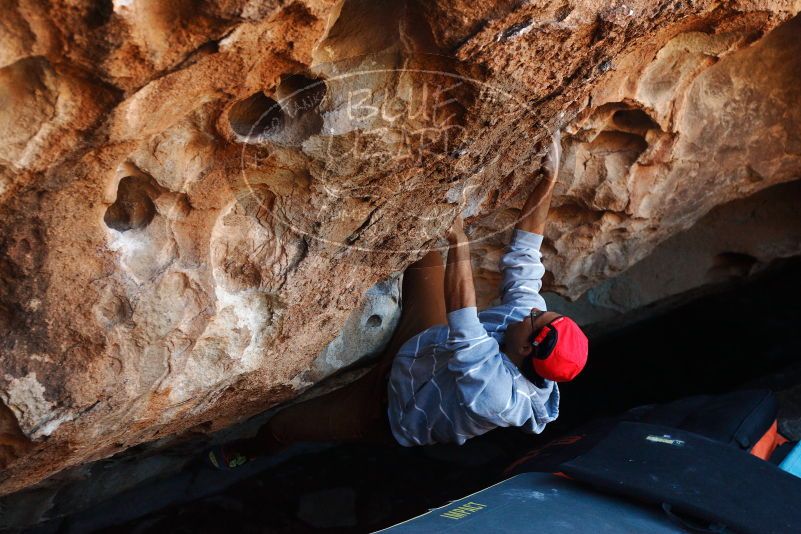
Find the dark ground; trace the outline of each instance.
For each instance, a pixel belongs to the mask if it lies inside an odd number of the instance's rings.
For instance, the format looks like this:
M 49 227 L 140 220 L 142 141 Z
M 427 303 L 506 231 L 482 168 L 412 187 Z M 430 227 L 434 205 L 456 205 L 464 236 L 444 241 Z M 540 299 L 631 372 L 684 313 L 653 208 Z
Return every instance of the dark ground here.
M 747 282 L 734 282 L 723 291 L 705 297 L 602 339 L 592 339 L 589 366 L 576 381 L 562 386 L 561 417 L 540 436 L 530 436 L 511 429 L 496 430 L 461 447 L 437 446 L 408 449 L 347 445 L 299 456 L 257 476 L 235 484 L 220 494 L 165 509 L 106 531 L 115 533 L 318 532 L 336 533 L 372 531 L 409 518 L 497 482 L 505 467 L 527 450 L 557 436 L 581 422 L 641 404 L 666 401 L 692 394 L 726 392 L 740 387 L 769 385 L 781 394 L 783 429 L 797 433 L 801 414 L 801 262 L 793 260 Z

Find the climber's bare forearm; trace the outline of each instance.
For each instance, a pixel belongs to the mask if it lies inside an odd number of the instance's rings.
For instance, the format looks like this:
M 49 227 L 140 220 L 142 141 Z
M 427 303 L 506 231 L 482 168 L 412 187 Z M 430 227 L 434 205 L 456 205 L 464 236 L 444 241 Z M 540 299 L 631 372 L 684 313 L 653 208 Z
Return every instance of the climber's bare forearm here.
M 463 308 L 476 306 L 476 299 L 470 259 L 469 245 L 466 238 L 462 235 L 457 239 L 451 241 L 448 253 L 445 275 L 445 297 L 446 309 L 449 313 Z
M 551 134 L 550 144 L 543 165 L 544 175 L 527 199 L 522 211 L 521 218 L 516 226 L 518 229 L 542 235 L 544 230 L 551 202 L 553 191 L 559 172 L 561 156 L 561 133 L 558 129 Z
M 529 232 L 543 234 L 551 202 L 555 180 L 546 175 L 537 185 L 528 198 L 521 212 L 521 218 L 517 223 L 516 228 Z

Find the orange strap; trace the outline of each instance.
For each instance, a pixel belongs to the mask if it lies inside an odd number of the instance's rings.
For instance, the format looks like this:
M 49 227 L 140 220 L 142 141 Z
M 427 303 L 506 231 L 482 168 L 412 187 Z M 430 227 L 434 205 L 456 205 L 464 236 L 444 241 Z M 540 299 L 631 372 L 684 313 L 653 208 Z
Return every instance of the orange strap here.
M 769 429 L 751 449 L 749 453 L 763 460 L 768 460 L 778 446 L 788 441 L 785 437 L 780 434 L 779 435 L 777 421 L 774 421 Z

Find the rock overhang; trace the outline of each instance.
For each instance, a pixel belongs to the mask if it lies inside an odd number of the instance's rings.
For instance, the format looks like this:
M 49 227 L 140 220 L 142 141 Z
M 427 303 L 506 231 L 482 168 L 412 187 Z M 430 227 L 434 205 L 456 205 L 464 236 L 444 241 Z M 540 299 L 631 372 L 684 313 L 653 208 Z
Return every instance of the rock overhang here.
M 245 1 L 193 10 L 186 3 L 116 2 L 105 12 L 87 6 L 46 14 L 31 5 L 10 10 L 24 31 L 3 33 L 0 127 L 11 136 L 0 157 L 0 207 L 5 231 L 0 243 L 0 299 L 2 431 L 3 492 L 17 490 L 65 467 L 104 457 L 135 444 L 197 428 L 216 429 L 295 396 L 321 350 L 336 336 L 369 287 L 399 271 L 433 245 L 459 211 L 467 217 L 487 300 L 494 282 L 490 257 L 497 253 L 535 176 L 549 128 L 564 127 L 565 158 L 546 240 L 550 289 L 573 299 L 645 258 L 658 244 L 690 226 L 716 206 L 799 176 L 798 19 L 768 32 L 800 10 L 795 3 L 745 2 L 727 6 L 706 2 L 654 6 L 648 1 L 598 7 L 590 2 L 532 5 L 498 2 L 476 7 L 465 3 L 347 1 L 257 5 Z

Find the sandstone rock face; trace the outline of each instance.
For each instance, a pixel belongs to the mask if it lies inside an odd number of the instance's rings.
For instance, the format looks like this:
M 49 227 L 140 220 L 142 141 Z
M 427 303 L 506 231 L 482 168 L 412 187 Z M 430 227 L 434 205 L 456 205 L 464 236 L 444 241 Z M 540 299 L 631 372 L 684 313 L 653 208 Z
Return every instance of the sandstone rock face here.
M 801 199 L 801 182 L 794 181 L 769 188 L 753 195 L 714 208 L 689 229 L 678 233 L 659 244 L 651 254 L 622 273 L 591 288 L 577 300 L 569 302 L 559 295 L 552 293 L 545 295 L 550 308 L 568 313 L 592 334 L 601 335 L 615 328 L 684 302 L 701 294 L 765 271 L 779 259 L 801 256 L 801 213 L 798 209 Z
M 714 36 L 697 32 L 684 32 L 671 39 L 650 57 L 634 51 L 617 59 L 618 68 L 589 96 L 590 103 L 568 127 L 563 165 L 554 205 L 553 223 L 547 230 L 548 266 L 554 276 L 551 289 L 575 299 L 601 280 L 614 277 L 648 254 L 669 236 L 688 228 L 713 207 L 754 193 L 770 185 L 799 178 L 799 134 L 790 126 L 801 120 L 801 110 L 790 103 L 801 99 L 796 80 L 801 66 L 796 52 L 801 44 L 800 24 L 794 20 L 746 49 L 732 51 L 735 41 L 744 36 L 733 31 Z M 474 225 L 476 239 L 494 233 L 483 249 L 473 252 L 487 274 L 481 292 L 486 303 L 493 297 L 499 279 L 492 274 L 507 235 L 497 235 L 495 229 L 516 219 L 518 211 L 512 207 L 490 214 Z M 798 254 L 795 249 L 768 255 L 772 258 Z
M 382 329 L 358 342 L 340 330 L 376 283 L 393 277 L 432 246 L 460 212 L 468 219 L 483 300 L 492 299 L 493 264 L 527 191 L 533 186 L 549 129 L 565 128 L 564 159 L 545 247 L 551 290 L 573 299 L 646 257 L 660 243 L 691 226 L 715 206 L 798 177 L 801 166 L 801 26 L 799 1 L 595 2 L 438 2 L 301 0 L 296 2 L 80 1 L 51 6 L 26 0 L 6 3 L 0 29 L 0 215 L 0 493 L 14 492 L 64 468 L 108 456 L 133 445 L 187 431 L 210 432 L 290 398 L 359 352 L 377 351 L 391 330 L 394 304 L 380 308 Z M 764 261 L 798 252 L 790 246 L 765 253 Z M 382 290 L 397 299 L 397 279 Z

